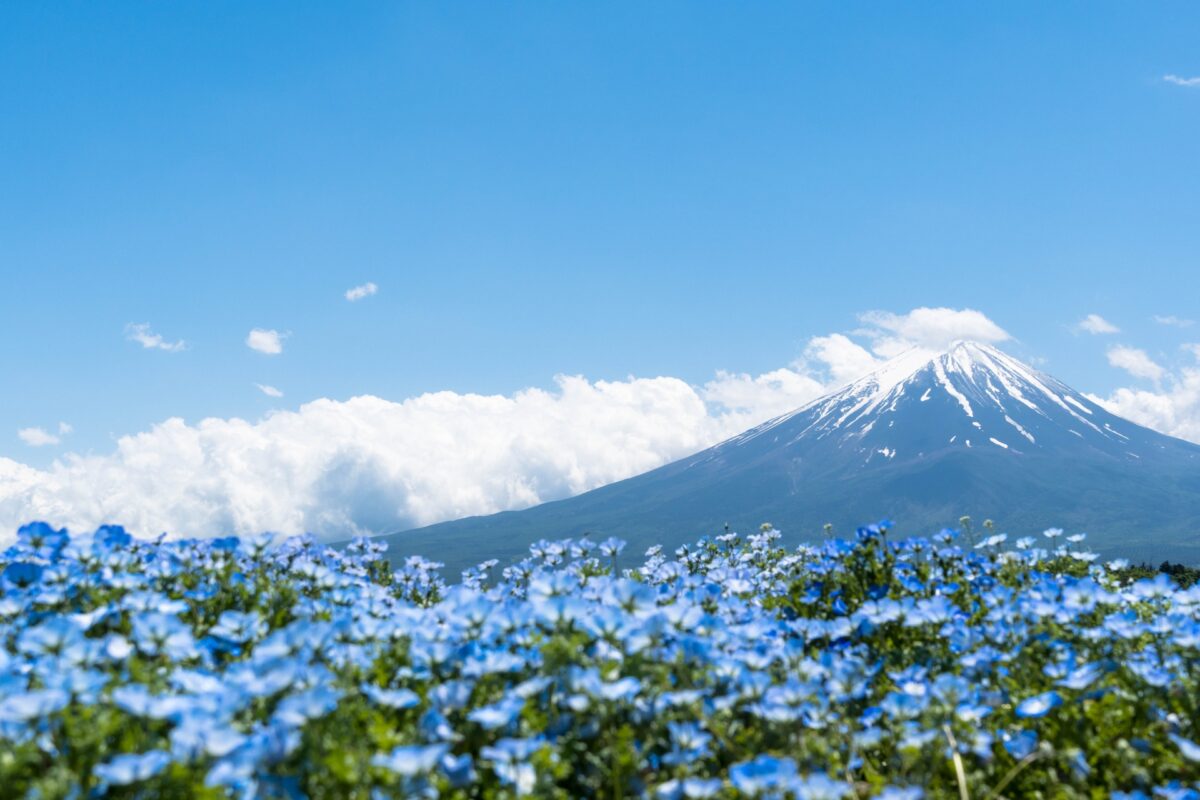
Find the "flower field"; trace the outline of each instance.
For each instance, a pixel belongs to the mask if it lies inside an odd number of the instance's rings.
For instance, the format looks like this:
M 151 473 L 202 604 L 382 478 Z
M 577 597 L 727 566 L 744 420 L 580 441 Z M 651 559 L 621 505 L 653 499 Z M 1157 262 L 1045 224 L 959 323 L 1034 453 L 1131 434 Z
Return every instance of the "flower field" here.
M 949 530 L 929 539 L 891 540 L 885 524 L 860 530 L 856 539 L 784 549 L 777 531 L 723 536 L 668 554 L 652 549 L 636 567 L 617 541 L 542 542 L 523 561 L 503 569 L 485 563 L 448 585 L 433 563 L 414 557 L 395 569 L 369 539 L 337 551 L 298 537 L 273 546 L 268 538 L 146 542 L 110 526 L 78 539 L 36 522 L 0 558 L 0 793 L 3 797 L 558 798 L 998 798 L 1200 797 L 1200 586 L 1182 590 L 1165 576 L 1130 582 L 1054 530 L 1008 549 L 1001 535 L 970 546 Z

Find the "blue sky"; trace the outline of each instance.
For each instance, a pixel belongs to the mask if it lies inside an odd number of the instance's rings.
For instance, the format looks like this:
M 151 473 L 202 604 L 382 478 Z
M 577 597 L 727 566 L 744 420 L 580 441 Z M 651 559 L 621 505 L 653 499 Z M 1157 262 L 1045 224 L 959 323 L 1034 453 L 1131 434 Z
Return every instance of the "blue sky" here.
M 1180 348 L 1200 333 L 1153 322 L 1155 314 L 1199 319 L 1200 81 L 1195 4 L 1042 3 L 886 5 L 848 4 L 342 4 L 335 3 L 9 4 L 0 10 L 0 273 L 0 354 L 7 392 L 0 416 L 0 455 L 41 468 L 66 451 L 108 453 L 116 440 L 174 416 L 258 419 L 272 409 L 367 394 L 397 401 L 434 390 L 507 395 L 577 373 L 594 381 L 669 375 L 699 386 L 721 369 L 757 375 L 793 362 L 812 337 L 858 328 L 860 312 L 936 306 L 979 309 L 1014 337 L 1005 346 L 1084 390 L 1106 395 L 1123 386 L 1155 388 L 1105 358 L 1114 344 L 1137 348 L 1170 371 L 1189 358 Z M 13 431 L 71 424 L 59 447 L 29 448 Z M 262 355 L 244 344 L 252 327 L 287 332 L 281 355 Z M 187 347 L 178 353 L 141 347 L 126 336 L 134 322 Z M 1071 328 L 1089 312 L 1111 321 L 1121 333 L 1093 337 Z M 353 304 L 342 293 L 369 281 L 380 291 Z M 279 387 L 282 399 L 259 393 L 256 383 Z

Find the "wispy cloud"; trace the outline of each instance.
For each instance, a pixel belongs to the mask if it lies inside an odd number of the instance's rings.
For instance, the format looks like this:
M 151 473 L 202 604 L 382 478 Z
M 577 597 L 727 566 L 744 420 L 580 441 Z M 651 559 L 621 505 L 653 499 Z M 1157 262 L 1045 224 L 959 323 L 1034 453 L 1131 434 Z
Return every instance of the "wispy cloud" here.
M 1145 378 L 1155 381 L 1161 380 L 1166 373 L 1163 367 L 1158 364 L 1142 349 L 1119 345 L 1109 349 L 1107 353 L 1108 360 L 1111 365 L 1125 370 L 1135 377 Z
M 32 427 L 17 430 L 17 436 L 26 444 L 33 447 L 39 447 L 60 444 L 62 436 L 68 435 L 73 431 L 73 427 L 65 422 L 59 422 L 58 427 L 58 436 L 40 427 Z
M 1121 332 L 1119 328 L 1098 314 L 1090 313 L 1073 327 L 1078 332 L 1082 332 L 1094 335 L 1113 334 Z
M 126 338 L 142 345 L 146 349 L 157 349 L 172 352 L 177 352 L 186 349 L 186 341 L 178 340 L 174 342 L 169 342 L 161 335 L 152 331 L 148 323 L 131 323 L 126 326 Z
M 1189 327 L 1194 324 L 1194 320 L 1182 318 L 1172 315 L 1153 315 L 1153 321 L 1162 325 L 1181 328 Z
M 345 292 L 345 299 L 351 302 L 354 302 L 375 294 L 378 292 L 378 286 L 372 282 L 367 283 L 351 288 Z
M 1183 77 L 1172 74 L 1163 75 L 1163 81 L 1178 86 L 1193 88 L 1200 87 L 1200 77 Z
M 282 353 L 283 347 L 283 340 L 289 334 L 270 329 L 261 329 L 255 328 L 250 331 L 245 341 L 246 345 L 256 351 L 270 355 L 276 355 Z
M 255 384 L 258 389 L 264 394 L 270 397 L 277 398 L 283 397 L 283 392 L 271 385 L 259 384 Z

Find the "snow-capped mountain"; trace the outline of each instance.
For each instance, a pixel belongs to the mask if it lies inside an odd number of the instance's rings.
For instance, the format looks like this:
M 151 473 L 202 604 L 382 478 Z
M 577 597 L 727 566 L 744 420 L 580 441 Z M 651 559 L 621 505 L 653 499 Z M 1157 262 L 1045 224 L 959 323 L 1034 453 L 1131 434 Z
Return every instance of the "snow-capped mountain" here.
M 885 363 L 880 369 L 824 397 L 697 454 L 636 477 L 571 498 L 519 511 L 444 523 L 388 537 L 396 554 L 420 552 L 457 566 L 489 557 L 510 558 L 538 539 L 582 535 L 619 535 L 635 544 L 678 545 L 722 531 L 726 523 L 745 532 L 768 520 L 796 540 L 819 536 L 826 521 L 847 534 L 856 526 L 882 517 L 894 519 L 905 533 L 928 533 L 956 524 L 961 515 L 993 519 L 1000 530 L 1023 536 L 1053 526 L 1090 534 L 1091 544 L 1102 552 L 1155 560 L 1200 560 L 1200 446 L 1154 432 L 1110 413 L 1061 382 L 988 345 L 962 341 L 939 353 L 913 349 Z
M 1024 364 L 992 346 L 962 341 L 939 353 L 913 349 L 887 362 L 882 368 L 825 397 L 731 439 L 709 451 L 710 458 L 763 437 L 790 450 L 838 450 L 841 458 L 856 452 L 865 466 L 878 459 L 921 458 L 945 449 L 997 448 L 1016 457 L 1032 453 L 1050 453 L 1083 448 L 1119 459 L 1139 459 L 1168 451 L 1192 458 L 1200 448 L 1154 432 L 1112 414 L 1063 383 Z M 783 431 L 789 436 L 786 442 L 779 441 Z

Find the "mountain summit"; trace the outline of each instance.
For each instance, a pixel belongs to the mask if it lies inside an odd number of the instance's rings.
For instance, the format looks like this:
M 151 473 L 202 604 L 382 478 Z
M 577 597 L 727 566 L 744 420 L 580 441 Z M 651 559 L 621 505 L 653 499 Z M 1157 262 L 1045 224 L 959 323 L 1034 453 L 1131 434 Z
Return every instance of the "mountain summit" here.
M 903 533 L 928 533 L 957 524 L 960 516 L 994 520 L 999 530 L 1022 536 L 1053 526 L 1090 534 L 1090 544 L 1106 555 L 1191 561 L 1200 557 L 1200 446 L 1154 432 L 1110 413 L 1070 387 L 989 345 L 959 341 L 943 352 L 911 349 L 843 388 L 701 452 L 655 470 L 573 497 L 524 510 L 447 522 L 387 537 L 395 555 L 418 552 L 458 567 L 487 558 L 511 559 L 539 538 L 618 535 L 636 547 L 658 542 L 670 547 L 721 532 L 726 524 L 745 533 L 770 520 L 792 540 L 818 538 L 826 521 L 844 535 L 857 525 L 885 516 L 896 520 Z

